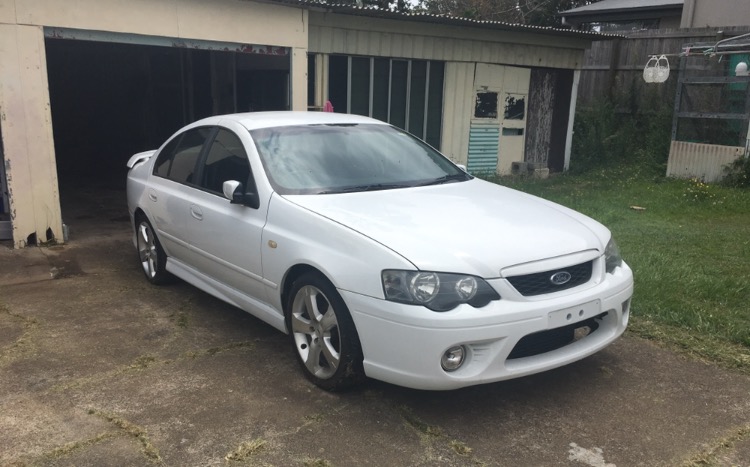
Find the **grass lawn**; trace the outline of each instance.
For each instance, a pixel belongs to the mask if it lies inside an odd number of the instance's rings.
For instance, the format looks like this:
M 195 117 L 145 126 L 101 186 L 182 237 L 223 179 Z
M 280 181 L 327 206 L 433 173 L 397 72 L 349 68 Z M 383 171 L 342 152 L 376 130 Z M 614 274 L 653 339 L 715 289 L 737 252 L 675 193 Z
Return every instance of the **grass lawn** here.
M 529 178 L 499 178 L 495 182 L 551 200 L 589 215 L 609 227 L 618 243 L 624 259 L 632 267 L 635 277 L 635 288 L 629 332 L 701 358 L 750 373 L 750 190 L 703 184 L 695 181 L 666 179 L 628 167 L 593 171 L 580 175 L 558 175 L 545 180 Z

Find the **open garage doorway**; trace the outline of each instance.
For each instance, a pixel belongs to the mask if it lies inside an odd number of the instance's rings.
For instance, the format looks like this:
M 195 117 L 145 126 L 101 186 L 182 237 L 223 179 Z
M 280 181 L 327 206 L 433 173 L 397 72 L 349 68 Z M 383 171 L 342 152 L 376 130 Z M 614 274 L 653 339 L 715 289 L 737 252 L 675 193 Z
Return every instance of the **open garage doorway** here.
M 165 45 L 155 45 L 81 39 L 66 31 L 65 39 L 55 31 L 46 38 L 47 67 L 55 148 L 63 221 L 75 231 L 75 220 L 83 218 L 112 217 L 112 212 L 102 212 L 113 192 L 121 210 L 123 205 L 127 159 L 136 152 L 157 148 L 180 127 L 206 116 L 245 111 L 286 110 L 290 108 L 290 57 L 287 49 L 262 46 L 242 46 L 195 42 L 187 43 L 161 38 Z M 105 204 L 99 210 L 79 205 L 92 200 Z

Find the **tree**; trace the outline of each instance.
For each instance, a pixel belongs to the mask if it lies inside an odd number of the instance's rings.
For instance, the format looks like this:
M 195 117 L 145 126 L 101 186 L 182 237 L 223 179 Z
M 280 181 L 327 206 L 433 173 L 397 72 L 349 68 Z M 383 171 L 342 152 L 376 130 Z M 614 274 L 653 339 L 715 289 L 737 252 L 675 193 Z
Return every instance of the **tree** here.
M 561 20 L 556 13 L 592 3 L 598 0 L 421 0 L 420 8 L 429 13 L 463 17 L 479 20 L 497 21 L 538 26 L 561 26 Z
M 406 0 L 340 0 L 332 3 L 349 4 L 353 6 L 372 7 L 376 7 L 380 9 L 391 11 L 399 11 L 403 12 L 411 10 L 411 4 Z

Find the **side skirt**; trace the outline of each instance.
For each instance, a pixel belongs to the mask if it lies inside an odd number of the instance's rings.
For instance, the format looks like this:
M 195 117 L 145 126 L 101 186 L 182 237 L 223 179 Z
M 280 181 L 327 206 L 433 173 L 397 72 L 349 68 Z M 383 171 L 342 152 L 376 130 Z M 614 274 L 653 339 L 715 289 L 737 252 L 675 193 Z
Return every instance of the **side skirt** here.
M 207 293 L 247 312 L 283 332 L 287 334 L 283 313 L 265 303 L 213 279 L 183 263 L 168 256 L 166 267 L 167 271 Z

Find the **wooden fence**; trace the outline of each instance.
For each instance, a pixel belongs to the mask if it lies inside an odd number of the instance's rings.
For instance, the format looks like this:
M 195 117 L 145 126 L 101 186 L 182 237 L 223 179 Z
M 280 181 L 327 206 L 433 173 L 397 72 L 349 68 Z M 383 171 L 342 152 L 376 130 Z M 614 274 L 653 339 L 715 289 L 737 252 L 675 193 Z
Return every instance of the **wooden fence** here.
M 674 104 L 675 92 L 680 58 L 676 55 L 681 52 L 683 45 L 691 43 L 714 43 L 722 39 L 750 32 L 750 26 L 740 27 L 684 29 L 661 29 L 628 34 L 627 38 L 594 42 L 586 52 L 579 85 L 577 106 L 585 107 L 602 98 L 622 99 L 624 96 L 630 98 L 633 109 L 651 108 L 644 104 L 644 100 L 655 100 L 671 108 Z M 646 83 L 643 79 L 643 70 L 650 56 L 663 54 L 673 55 L 668 57 L 672 71 L 666 83 Z M 705 62 L 706 67 L 716 66 L 707 58 Z
M 673 116 L 672 139 L 668 161 L 667 176 L 687 178 L 693 177 L 709 181 L 716 181 L 722 178 L 726 165 L 746 153 L 747 121 L 750 114 L 750 89 L 745 79 L 732 77 L 731 59 L 720 61 L 718 57 L 702 56 L 679 57 L 684 47 L 693 44 L 714 44 L 721 40 L 750 32 L 750 25 L 746 27 L 657 30 L 630 34 L 625 38 L 594 42 L 586 53 L 579 85 L 577 107 L 583 108 L 593 105 L 600 99 L 607 98 L 615 102 L 618 111 L 630 114 L 644 114 L 666 108 Z M 646 83 L 643 77 L 643 70 L 650 56 L 667 55 L 671 70 L 668 80 L 663 83 Z M 729 94 L 739 98 L 740 109 L 734 109 Z M 740 92 L 724 92 L 736 85 Z M 732 125 L 725 123 L 734 118 Z M 685 131 L 678 132 L 684 125 Z

